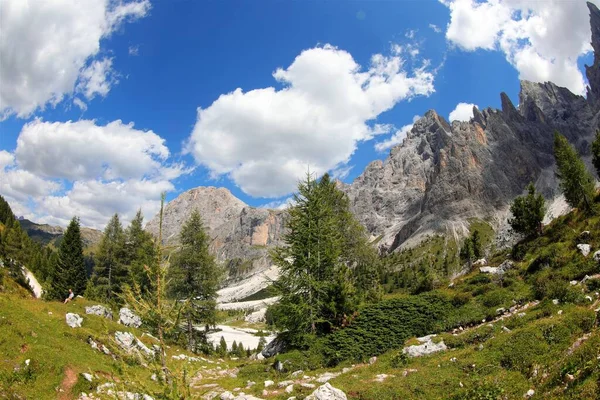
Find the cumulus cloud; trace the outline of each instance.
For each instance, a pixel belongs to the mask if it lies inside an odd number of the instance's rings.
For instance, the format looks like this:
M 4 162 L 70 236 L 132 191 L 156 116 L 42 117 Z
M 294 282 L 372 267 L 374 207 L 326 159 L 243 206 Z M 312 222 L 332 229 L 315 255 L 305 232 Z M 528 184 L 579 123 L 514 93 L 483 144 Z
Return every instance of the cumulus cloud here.
M 15 152 L 0 151 L 0 191 L 19 214 L 40 222 L 64 225 L 75 215 L 79 216 L 84 226 L 102 228 L 114 212 L 119 213 L 125 222 L 129 221 L 140 207 L 148 219 L 158 211 L 161 192 L 175 190 L 172 180 L 191 171 L 183 165 L 170 161 L 170 153 L 162 138 L 154 132 L 135 129 L 133 124 L 125 124 L 118 120 L 102 126 L 91 120 L 82 120 L 75 122 L 44 122 L 38 119 L 25 125 L 19 135 Z
M 588 11 L 584 1 L 544 0 L 488 0 L 484 1 L 466 0 L 439 0 L 450 9 L 450 20 L 446 32 L 446 37 L 449 41 L 465 51 L 473 51 L 479 49 L 503 51 L 507 60 L 518 70 L 521 79 L 539 82 L 550 81 L 568 88 L 575 93 L 584 94 L 585 82 L 582 74 L 577 65 L 578 58 L 591 50 L 590 41 L 591 36 Z
M 152 131 L 135 130 L 133 123 L 125 124 L 118 120 L 111 122 L 104 126 L 97 125 L 94 120 L 85 120 L 61 122 L 47 122 L 37 119 L 23 126 L 17 141 L 16 158 L 20 167 L 38 175 L 49 178 L 63 178 L 71 180 L 92 179 L 98 178 L 109 179 L 120 177 L 125 179 L 134 178 L 140 179 L 149 174 L 154 177 L 162 174 L 162 162 L 169 157 L 169 151 L 161 137 Z
M 105 96 L 115 81 L 111 58 L 100 57 L 102 40 L 108 37 L 123 24 L 146 16 L 150 8 L 149 0 L 116 1 L 102 0 L 79 1 L 75 0 L 46 1 L 1 0 L 0 24 L 2 31 L 0 38 L 0 99 L 0 117 L 15 114 L 20 117 L 26 117 L 39 108 L 43 108 L 48 104 L 54 106 L 75 91 L 80 91 L 88 98 L 98 95 Z
M 288 197 L 281 200 L 277 200 L 266 203 L 258 207 L 262 208 L 271 209 L 282 210 L 286 209 L 295 205 L 295 202 L 293 197 Z
M 405 138 L 406 138 L 407 134 L 411 131 L 414 124 L 420 117 L 418 114 L 413 117 L 412 123 L 403 126 L 398 130 L 389 138 L 381 142 L 375 143 L 375 148 L 378 152 L 382 152 L 386 151 L 395 146 L 402 143 Z
M 454 110 L 449 113 L 449 122 L 456 121 L 469 121 L 473 116 L 473 107 L 477 107 L 477 105 L 470 103 L 466 103 L 460 102 L 462 103 L 458 103 Z
M 222 95 L 207 108 L 198 108 L 197 120 L 186 147 L 199 164 L 206 166 L 214 176 L 227 175 L 248 195 L 263 197 L 281 197 L 293 191 L 298 181 L 309 168 L 318 175 L 346 164 L 360 142 L 372 139 L 376 135 L 384 133 L 386 128 L 381 125 L 373 127 L 369 125 L 378 115 L 392 108 L 400 101 L 431 94 L 434 90 L 433 82 L 434 76 L 425 66 L 408 71 L 404 65 L 404 54 L 373 55 L 368 68 L 362 69 L 348 52 L 329 45 L 303 51 L 288 68 L 278 68 L 272 76 L 284 86 L 281 90 L 271 87 L 245 92 L 239 88 L 230 93 Z

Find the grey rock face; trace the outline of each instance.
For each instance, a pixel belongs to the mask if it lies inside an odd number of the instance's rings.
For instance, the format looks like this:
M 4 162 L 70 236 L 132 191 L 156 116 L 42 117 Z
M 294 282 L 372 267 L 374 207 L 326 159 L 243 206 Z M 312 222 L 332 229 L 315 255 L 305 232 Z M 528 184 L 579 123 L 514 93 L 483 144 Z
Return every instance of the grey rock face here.
M 93 305 L 95 306 L 85 307 L 86 314 L 89 314 L 101 316 L 108 319 L 112 319 L 113 318 L 112 311 L 101 305 Z
M 274 339 L 265 346 L 261 353 L 265 358 L 268 358 L 276 355 L 280 353 L 285 350 L 285 342 L 277 337 Z
M 514 106 L 506 94 L 501 94 L 502 109 L 474 110 L 474 117 L 468 122 L 448 122 L 434 111 L 428 111 L 414 126 L 402 143 L 392 148 L 388 159 L 373 161 L 352 184 L 342 186 L 350 198 L 352 210 L 384 250 L 390 251 L 416 242 L 420 237 L 435 231 L 442 231 L 458 237 L 465 235 L 469 218 L 490 218 L 499 226 L 511 201 L 522 192 L 530 181 L 549 199 L 558 195 L 558 190 L 553 153 L 553 135 L 557 130 L 573 144 L 589 163 L 590 145 L 598 125 L 600 102 L 600 54 L 596 52 L 594 65 L 586 68 L 590 86 L 588 100 L 552 83 L 537 83 L 522 81 L 518 107 Z M 591 12 L 592 44 L 596 51 L 600 51 L 600 13 L 594 5 L 588 3 Z
M 150 357 L 154 356 L 155 352 L 149 348 L 132 334 L 128 332 L 124 332 L 116 331 L 115 334 L 115 340 L 119 346 L 123 349 L 128 352 L 132 352 L 136 351 L 145 356 Z
M 66 316 L 66 323 L 72 328 L 76 328 L 81 327 L 82 321 L 83 323 L 83 318 L 78 315 L 79 314 L 71 313 L 67 313 Z
M 133 327 L 138 328 L 142 325 L 142 321 L 140 317 L 127 308 L 121 308 L 119 314 L 119 323 L 129 327 Z
M 250 207 L 234 196 L 226 188 L 198 187 L 182 194 L 167 204 L 165 208 L 163 226 L 163 240 L 169 244 L 178 243 L 181 226 L 190 216 L 194 210 L 198 210 L 211 239 L 210 248 L 211 252 L 216 255 L 218 261 L 229 267 L 230 278 L 244 278 L 257 271 L 261 271 L 270 267 L 268 252 L 269 248 L 279 244 L 284 228 L 285 211 L 272 210 Z M 158 215 L 146 225 L 146 230 L 158 237 Z

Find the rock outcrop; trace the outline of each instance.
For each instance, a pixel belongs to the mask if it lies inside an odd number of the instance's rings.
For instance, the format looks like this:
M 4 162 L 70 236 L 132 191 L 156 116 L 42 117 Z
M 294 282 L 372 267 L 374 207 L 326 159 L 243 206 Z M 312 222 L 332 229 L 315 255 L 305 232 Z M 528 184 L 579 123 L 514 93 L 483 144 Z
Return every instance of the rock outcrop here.
M 305 399 L 308 400 L 346 400 L 347 398 L 346 394 L 342 391 L 332 386 L 328 383 L 326 383 L 318 388 Z
M 109 319 L 113 319 L 112 311 L 109 309 L 101 305 L 95 305 L 93 306 L 85 307 L 85 311 L 87 315 L 88 314 L 100 316 Z
M 503 221 L 510 201 L 522 193 L 529 182 L 534 182 L 537 189 L 550 199 L 558 195 L 553 149 L 553 134 L 557 131 L 564 135 L 589 162 L 590 143 L 599 125 L 600 94 L 600 13 L 594 4 L 589 4 L 592 28 L 592 45 L 596 52 L 594 65 L 586 68 L 590 87 L 587 99 L 552 83 L 537 83 L 522 81 L 517 108 L 505 93 L 501 94 L 502 109 L 474 109 L 474 117 L 469 122 L 447 121 L 434 111 L 428 111 L 414 126 L 402 143 L 392 148 L 388 159 L 373 161 L 351 185 L 341 185 L 349 195 L 354 213 L 383 248 L 388 251 L 414 243 L 421 237 L 435 231 L 441 231 L 459 236 L 465 235 L 469 218 L 485 218 L 495 220 L 496 227 Z
M 231 279 L 243 279 L 258 271 L 266 270 L 271 266 L 268 256 L 268 249 L 273 246 L 279 244 L 284 228 L 285 211 L 273 210 L 251 207 L 235 197 L 226 188 L 204 187 L 199 187 L 185 192 L 167 204 L 164 211 L 163 230 L 163 241 L 172 244 L 178 242 L 181 226 L 187 220 L 194 210 L 198 211 L 202 217 L 205 226 L 211 239 L 210 249 L 220 262 L 226 265 Z M 146 230 L 156 236 L 158 235 L 158 215 L 147 224 Z

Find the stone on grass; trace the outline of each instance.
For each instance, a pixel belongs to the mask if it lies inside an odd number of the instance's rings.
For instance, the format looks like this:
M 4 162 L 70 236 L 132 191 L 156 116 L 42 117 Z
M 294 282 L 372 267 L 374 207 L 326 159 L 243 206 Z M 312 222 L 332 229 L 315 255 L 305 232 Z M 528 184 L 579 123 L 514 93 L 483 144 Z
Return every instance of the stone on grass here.
M 577 247 L 580 251 L 583 256 L 586 257 L 588 256 L 591 250 L 591 246 L 588 244 L 578 244 Z
M 371 357 L 369 360 L 369 364 L 372 365 L 376 363 L 377 361 L 377 357 L 375 356 Z
M 431 339 L 432 336 L 429 336 L 427 341 L 423 342 L 419 345 L 408 346 L 403 349 L 403 353 L 408 355 L 410 357 L 418 357 L 446 350 L 448 348 L 442 340 L 438 343 L 434 343 Z
M 481 267 L 479 268 L 481 273 L 493 274 L 497 274 L 500 273 L 498 268 L 496 267 Z
M 346 394 L 342 391 L 332 386 L 328 383 L 321 386 L 308 396 L 305 400 L 347 400 Z
M 85 307 L 85 310 L 86 314 L 96 315 L 109 319 L 113 319 L 112 311 L 109 309 L 101 305 L 95 305 L 93 306 Z
M 593 255 L 593 259 L 596 261 L 600 261 L 600 250 L 596 251 Z
M 83 323 L 83 318 L 81 317 L 77 314 L 73 313 L 67 313 L 66 316 L 66 324 L 73 328 L 81 327 L 82 321 Z
M 533 389 L 529 389 L 525 395 L 522 397 L 529 398 L 535 395 L 535 391 Z
M 87 373 L 82 373 L 82 375 L 87 381 L 92 382 L 93 378 L 93 376 L 91 374 Z
M 265 382 L 264 380 L 264 386 L 265 388 L 274 385 L 274 381 L 270 380 L 266 380 Z
M 134 313 L 128 308 L 121 308 L 119 314 L 119 320 L 118 322 L 126 326 L 131 327 L 139 328 L 142 324 L 141 318 Z
M 294 389 L 294 385 L 292 384 L 290 385 L 289 385 L 285 388 L 285 392 L 289 394 L 290 393 L 292 393 Z

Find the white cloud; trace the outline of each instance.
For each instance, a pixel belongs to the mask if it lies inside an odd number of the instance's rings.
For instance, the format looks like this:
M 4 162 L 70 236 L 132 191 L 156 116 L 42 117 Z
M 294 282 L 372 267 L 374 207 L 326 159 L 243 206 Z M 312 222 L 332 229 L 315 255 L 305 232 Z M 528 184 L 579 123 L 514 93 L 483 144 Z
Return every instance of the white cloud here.
M 470 103 L 466 103 L 460 102 L 462 103 L 458 103 L 454 110 L 449 113 L 449 122 L 456 121 L 469 121 L 473 116 L 473 107 L 477 107 L 477 105 Z
M 87 110 L 87 106 L 85 102 L 83 102 L 80 98 L 76 97 L 73 100 L 73 104 L 78 107 L 81 111 L 85 112 Z
M 287 198 L 266 203 L 258 207 L 263 208 L 270 209 L 283 210 L 295 205 L 295 202 L 293 197 L 287 197 Z
M 521 79 L 539 82 L 550 81 L 568 88 L 575 93 L 584 94 L 585 85 L 583 76 L 577 65 L 577 58 L 591 50 L 589 16 L 585 2 L 579 1 L 549 0 L 545 1 L 531 0 L 488 0 L 484 1 L 464 0 L 439 0 L 450 8 L 450 22 L 447 27 L 446 38 L 452 43 L 467 51 L 481 49 L 502 51 L 508 60 L 518 71 Z
M 98 95 L 105 97 L 111 89 L 112 85 L 118 83 L 118 81 L 112 68 L 112 58 L 105 58 L 101 60 L 94 60 L 91 64 L 80 71 L 79 80 L 77 86 L 77 91 L 81 93 L 89 100 Z
M 396 145 L 401 144 L 411 130 L 414 124 L 420 117 L 419 115 L 415 115 L 411 124 L 404 125 L 398 130 L 389 138 L 381 142 L 376 143 L 374 147 L 379 152 L 383 152 L 388 150 Z
M 148 219 L 153 217 L 159 207 L 160 193 L 175 190 L 172 180 L 191 171 L 183 165 L 169 162 L 170 153 L 161 137 L 154 132 L 134 129 L 133 124 L 124 124 L 119 120 L 101 126 L 90 120 L 82 120 L 75 122 L 44 122 L 38 119 L 26 124 L 20 132 L 15 153 L 0 151 L 0 191 L 19 214 L 40 222 L 64 225 L 75 215 L 79 216 L 84 226 L 102 228 L 114 212 L 119 213 L 124 221 L 128 222 L 140 207 Z
M 139 46 L 137 45 L 135 46 L 129 46 L 128 50 L 128 54 L 131 56 L 135 56 L 139 55 Z
M 441 33 L 442 31 L 442 29 L 436 25 L 431 23 L 429 24 L 429 28 L 433 30 L 436 33 Z
M 96 125 L 94 120 L 81 120 L 74 122 L 45 122 L 37 119 L 23 126 L 17 141 L 16 157 L 19 167 L 41 176 L 49 178 L 63 178 L 72 180 L 93 179 L 99 178 L 108 179 L 119 177 L 126 179 L 133 178 L 140 179 L 148 175 L 153 177 L 161 175 L 163 166 L 162 162 L 169 157 L 169 151 L 161 137 L 152 131 L 135 130 L 133 123 L 123 124 L 119 119 L 104 126 Z
M 427 96 L 433 92 L 433 74 L 424 67 L 409 71 L 405 69 L 402 55 L 385 56 L 380 54 L 372 56 L 369 68 L 363 71 L 349 53 L 329 45 L 303 51 L 287 69 L 279 68 L 273 74 L 274 78 L 283 84 L 284 88 L 278 90 L 272 87 L 244 92 L 239 88 L 230 93 L 222 95 L 207 108 L 198 108 L 197 120 L 187 146 L 197 162 L 205 166 L 216 176 L 227 174 L 244 192 L 254 196 L 269 197 L 280 197 L 294 191 L 298 180 L 309 169 L 318 175 L 346 164 L 359 143 L 382 133 L 382 126 L 371 128 L 368 123 L 400 102 L 421 95 Z
M 2 31 L 0 38 L 0 99 L 0 117 L 15 114 L 20 117 L 25 117 L 48 104 L 54 106 L 80 87 L 88 98 L 96 94 L 104 95 L 109 91 L 113 75 L 109 58 L 96 59 L 102 51 L 101 43 L 125 22 L 130 22 L 147 15 L 150 8 L 149 0 L 116 1 L 106 0 L 90 0 L 85 2 L 77 0 L 43 1 L 0 0 L 0 24 Z

